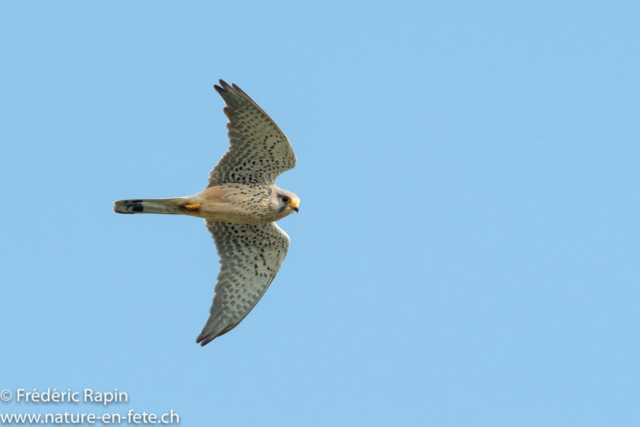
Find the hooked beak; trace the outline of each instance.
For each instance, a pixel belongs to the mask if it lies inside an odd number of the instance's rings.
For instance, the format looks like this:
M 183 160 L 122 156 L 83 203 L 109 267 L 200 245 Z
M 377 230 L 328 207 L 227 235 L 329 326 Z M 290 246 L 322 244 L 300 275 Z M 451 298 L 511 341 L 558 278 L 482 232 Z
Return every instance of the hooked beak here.
M 299 212 L 299 201 L 292 201 L 290 205 L 293 210 L 297 213 Z

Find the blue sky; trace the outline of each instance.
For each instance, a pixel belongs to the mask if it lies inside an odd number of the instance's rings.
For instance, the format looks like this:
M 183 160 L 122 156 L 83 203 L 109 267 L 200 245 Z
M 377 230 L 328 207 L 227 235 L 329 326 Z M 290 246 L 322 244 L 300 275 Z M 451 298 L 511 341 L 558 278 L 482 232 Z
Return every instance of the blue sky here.
M 0 187 L 4 202 L 1 226 L 0 389 L 126 391 L 131 402 L 111 405 L 1 403 L 0 412 L 174 412 L 185 426 L 629 426 L 638 424 L 640 393 L 640 248 L 640 165 L 640 5 L 629 2 L 417 2 L 350 1 L 332 2 L 75 2 L 1 2 L 0 7 L 0 122 Z M 119 199 L 185 196 L 204 189 L 209 172 L 227 148 L 223 102 L 211 86 L 221 78 L 238 84 L 271 115 L 290 139 L 298 157 L 298 167 L 280 177 L 277 184 L 301 196 L 301 213 L 280 221 L 292 242 L 285 264 L 261 302 L 235 330 L 201 349 L 194 341 L 207 318 L 219 265 L 214 245 L 201 220 L 186 217 L 113 214 L 112 202 Z

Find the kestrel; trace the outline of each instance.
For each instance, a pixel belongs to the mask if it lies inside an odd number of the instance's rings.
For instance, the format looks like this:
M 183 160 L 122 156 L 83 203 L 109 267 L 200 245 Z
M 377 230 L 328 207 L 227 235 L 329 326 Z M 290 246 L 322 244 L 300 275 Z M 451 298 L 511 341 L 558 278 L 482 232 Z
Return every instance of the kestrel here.
M 196 341 L 203 346 L 236 327 L 248 314 L 258 302 L 274 279 L 288 251 L 289 237 L 275 222 L 299 210 L 300 199 L 293 193 L 275 186 L 276 177 L 295 166 L 296 158 L 289 141 L 273 120 L 239 87 L 220 80 L 220 86 L 213 85 L 226 104 L 223 110 L 229 121 L 227 125 L 230 147 L 211 172 L 207 187 L 201 192 L 192 196 L 178 198 L 121 200 L 114 203 L 114 212 L 126 214 L 144 213 L 188 215 L 205 219 L 206 226 L 213 236 L 220 259 L 221 269 L 218 275 L 210 316 Z

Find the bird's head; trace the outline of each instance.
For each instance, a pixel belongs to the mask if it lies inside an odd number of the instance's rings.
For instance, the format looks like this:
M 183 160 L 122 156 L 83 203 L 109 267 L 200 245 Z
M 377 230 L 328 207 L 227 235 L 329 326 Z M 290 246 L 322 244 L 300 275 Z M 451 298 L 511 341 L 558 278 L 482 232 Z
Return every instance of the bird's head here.
M 300 200 L 298 196 L 291 192 L 286 190 L 278 189 L 277 194 L 277 201 L 279 208 L 279 212 L 283 213 L 283 217 L 295 212 L 299 211 Z

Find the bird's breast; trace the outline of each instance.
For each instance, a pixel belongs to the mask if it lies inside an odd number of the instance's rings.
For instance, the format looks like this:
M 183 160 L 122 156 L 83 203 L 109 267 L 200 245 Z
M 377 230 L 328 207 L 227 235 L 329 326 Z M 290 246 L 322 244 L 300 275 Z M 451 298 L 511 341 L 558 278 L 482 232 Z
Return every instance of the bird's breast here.
M 190 203 L 201 203 L 198 212 L 189 214 L 213 221 L 251 224 L 268 223 L 274 221 L 272 211 L 270 207 L 269 198 L 271 192 L 269 188 L 239 184 L 223 184 L 210 187 L 188 199 Z

